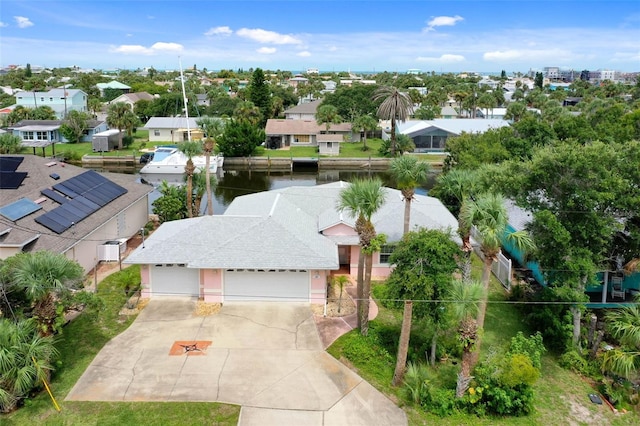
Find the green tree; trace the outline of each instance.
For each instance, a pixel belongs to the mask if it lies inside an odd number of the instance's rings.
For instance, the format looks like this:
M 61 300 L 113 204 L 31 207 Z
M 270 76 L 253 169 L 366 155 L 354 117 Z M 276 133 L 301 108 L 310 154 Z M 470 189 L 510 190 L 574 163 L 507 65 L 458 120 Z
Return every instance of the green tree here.
M 423 120 L 432 120 L 440 116 L 441 112 L 441 108 L 439 106 L 435 106 L 423 104 L 415 111 L 414 116 L 416 119 Z
M 160 197 L 153 201 L 152 205 L 154 214 L 158 215 L 160 223 L 175 220 L 184 219 L 187 215 L 188 211 L 186 201 L 186 187 L 169 185 L 166 181 L 163 181 L 158 189 L 161 195 Z
M 315 117 L 318 125 L 325 124 L 327 135 L 329 132 L 332 124 L 337 124 L 342 122 L 342 118 L 338 113 L 338 111 L 336 107 L 332 105 L 320 105 L 317 110 Z
M 351 217 L 356 219 L 355 229 L 359 237 L 360 247 L 357 282 L 357 295 L 358 325 L 363 336 L 368 334 L 369 301 L 371 288 L 372 256 L 375 249 L 379 249 L 380 242 L 373 224 L 371 220 L 373 215 L 384 205 L 386 192 L 379 178 L 373 179 L 360 179 L 354 181 L 340 192 L 340 198 L 337 206 L 340 211 L 346 211 Z
M 46 106 L 40 106 L 30 111 L 28 118 L 34 120 L 56 120 L 57 118 L 54 110 L 50 107 L 45 105 Z
M 21 138 L 11 133 L 4 133 L 0 135 L 0 154 L 19 154 L 22 150 L 21 142 Z
M 84 273 L 82 267 L 76 262 L 69 259 L 62 254 L 46 251 L 39 251 L 35 252 L 20 253 L 6 260 L 7 271 L 13 288 L 24 292 L 31 303 L 32 310 L 31 315 L 37 320 L 40 331 L 43 335 L 53 334 L 60 325 L 58 321 L 61 314 L 58 309 L 60 297 L 70 290 L 79 286 Z
M 396 157 L 396 121 L 405 121 L 410 117 L 413 112 L 413 105 L 410 97 L 406 94 L 393 87 L 386 86 L 377 90 L 372 99 L 377 102 L 381 102 L 376 115 L 381 119 L 391 121 L 390 137 L 391 141 L 390 150 L 391 157 Z
M 265 141 L 266 137 L 264 130 L 254 125 L 249 121 L 241 119 L 230 119 L 225 126 L 224 133 L 221 135 L 217 144 L 219 152 L 223 153 L 225 157 L 242 157 L 251 155 L 255 149 Z
M 36 321 L 32 319 L 25 319 L 14 322 L 5 318 L 0 318 L 0 413 L 8 413 L 16 409 L 19 402 L 30 396 L 33 390 L 39 387 L 42 380 L 46 378 L 53 369 L 53 363 L 58 355 L 57 351 L 54 346 L 53 336 L 43 336 L 39 334 Z
M 605 319 L 608 330 L 613 337 L 620 343 L 620 347 L 605 352 L 603 358 L 602 369 L 630 380 L 640 371 L 640 304 L 636 303 L 612 310 L 606 312 Z M 635 301 L 640 303 L 640 298 Z
M 63 137 L 70 143 L 80 143 L 88 124 L 89 114 L 74 110 L 73 110 L 70 111 L 59 130 Z
M 348 120 L 352 120 L 356 117 L 363 115 L 375 116 L 377 108 L 376 104 L 372 99 L 377 86 L 373 85 L 364 85 L 360 84 L 351 86 L 340 85 L 336 88 L 335 92 L 326 94 L 322 102 L 323 105 L 334 105 L 338 110 L 338 114 Z
M 102 109 L 103 105 L 99 98 L 93 97 L 89 97 L 87 104 L 88 109 L 91 113 L 94 118 L 96 117 L 98 112 Z
M 458 247 L 449 234 L 438 230 L 428 230 L 423 228 L 405 234 L 390 256 L 389 263 L 396 265 L 386 283 L 387 289 L 387 297 L 394 300 L 404 300 L 404 312 L 398 349 L 397 361 L 392 384 L 396 386 L 401 383 L 405 371 L 413 313 L 418 318 L 430 317 L 433 323 L 438 323 L 442 321 L 441 314 L 443 309 L 442 303 L 421 303 L 413 310 L 413 300 L 443 300 L 452 275 L 457 268 L 455 259 L 459 252 Z M 438 335 L 434 332 L 432 341 L 435 346 Z
M 378 121 L 371 116 L 367 115 L 360 115 L 355 118 L 352 123 L 352 129 L 358 129 L 363 135 L 363 151 L 367 151 L 368 149 L 366 142 L 368 132 L 375 131 L 378 127 Z
M 236 107 L 234 111 L 233 115 L 236 119 L 250 122 L 253 126 L 260 126 L 260 121 L 261 123 L 263 117 L 260 108 L 251 101 L 241 101 Z
M 405 203 L 404 214 L 404 219 L 403 234 L 409 233 L 411 208 L 411 203 L 414 198 L 416 188 L 422 184 L 427 180 L 429 172 L 429 164 L 418 160 L 417 157 L 403 155 L 392 160 L 389 171 L 396 182 L 398 188 L 401 192 Z
M 543 84 L 544 78 L 542 73 L 540 72 L 536 72 L 535 76 L 534 85 L 536 88 L 541 89 L 543 88 Z
M 131 112 L 130 106 L 123 102 L 120 102 L 109 105 L 107 113 L 107 123 L 110 127 L 119 129 L 119 136 L 118 145 L 119 149 L 123 148 L 122 134 L 122 130 L 127 128 L 127 124 L 131 121 L 127 114 Z
M 204 116 L 196 120 L 196 122 L 204 132 L 205 138 L 203 146 L 203 150 L 206 158 L 205 167 L 205 171 L 206 177 L 205 181 L 207 200 L 207 215 L 213 215 L 213 204 L 212 199 L 210 162 L 211 156 L 214 150 L 216 140 L 223 134 L 224 128 L 224 121 L 218 118 L 208 117 Z
M 249 99 L 254 105 L 258 107 L 261 113 L 261 120 L 259 121 L 262 127 L 266 124 L 266 120 L 270 118 L 271 108 L 271 94 L 268 82 L 265 80 L 265 76 L 263 70 L 259 68 L 256 68 L 252 75 L 251 81 L 248 87 Z
M 193 194 L 193 177 L 196 170 L 192 158 L 203 153 L 203 145 L 201 141 L 185 141 L 178 146 L 179 150 L 188 158 L 185 167 L 185 173 L 187 182 L 186 189 L 187 217 L 193 217 L 193 204 L 192 200 Z

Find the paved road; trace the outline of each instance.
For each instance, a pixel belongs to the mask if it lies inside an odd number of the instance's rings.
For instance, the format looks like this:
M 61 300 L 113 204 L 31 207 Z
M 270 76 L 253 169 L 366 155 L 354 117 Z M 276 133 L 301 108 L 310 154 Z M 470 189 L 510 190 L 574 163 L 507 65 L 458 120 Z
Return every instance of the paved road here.
M 239 425 L 407 425 L 405 413 L 382 394 L 356 374 L 322 350 L 322 346 L 309 305 L 286 303 L 225 304 L 219 313 L 208 317 L 193 317 L 195 301 L 187 299 L 158 299 L 151 301 L 127 330 L 105 345 L 67 396 L 67 400 L 116 401 L 215 401 L 242 405 Z M 198 347 L 184 347 L 192 341 L 198 341 Z

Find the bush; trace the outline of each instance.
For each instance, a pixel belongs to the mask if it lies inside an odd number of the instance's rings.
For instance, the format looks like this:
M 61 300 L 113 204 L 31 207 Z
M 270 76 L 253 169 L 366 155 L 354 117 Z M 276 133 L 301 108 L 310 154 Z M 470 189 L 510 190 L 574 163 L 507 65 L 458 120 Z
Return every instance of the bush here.
M 588 363 L 577 350 L 573 349 L 566 352 L 561 355 L 559 361 L 560 365 L 565 369 L 569 369 L 577 373 L 585 373 L 588 369 Z
M 431 386 L 427 386 L 428 390 L 422 404 L 425 409 L 441 417 L 443 417 L 454 414 L 457 410 L 457 401 L 455 395 L 455 390 L 451 389 L 445 389 Z
M 543 342 L 543 337 L 539 331 L 535 335 L 531 335 L 528 339 L 522 332 L 518 332 L 511 340 L 509 351 L 509 354 L 525 354 L 530 360 L 532 365 L 537 369 L 541 369 L 541 357 L 546 351 Z
M 128 148 L 132 145 L 134 141 L 134 137 L 132 136 L 127 136 L 129 135 L 122 137 L 122 142 L 123 148 Z

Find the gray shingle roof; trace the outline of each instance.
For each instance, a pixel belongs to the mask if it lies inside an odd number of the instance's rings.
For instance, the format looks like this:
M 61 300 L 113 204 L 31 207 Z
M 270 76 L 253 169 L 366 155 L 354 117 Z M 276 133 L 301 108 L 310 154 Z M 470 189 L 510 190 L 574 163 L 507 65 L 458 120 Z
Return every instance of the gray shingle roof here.
M 144 128 L 149 129 L 185 129 L 188 127 L 191 129 L 197 129 L 198 127 L 195 119 L 190 117 L 188 120 L 189 126 L 187 126 L 187 121 L 186 117 L 151 117 L 148 121 L 144 126 Z

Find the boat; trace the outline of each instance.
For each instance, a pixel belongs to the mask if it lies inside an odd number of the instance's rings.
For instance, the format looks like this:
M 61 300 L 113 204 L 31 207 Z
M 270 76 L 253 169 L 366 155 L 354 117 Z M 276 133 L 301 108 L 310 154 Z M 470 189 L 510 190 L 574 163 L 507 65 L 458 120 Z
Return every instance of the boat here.
M 140 174 L 184 174 L 188 158 L 184 153 L 180 151 L 178 146 L 164 146 L 158 147 L 153 151 L 153 155 L 150 160 L 140 170 Z M 209 168 L 210 172 L 215 174 L 218 169 L 222 167 L 224 159 L 223 155 L 211 155 Z M 197 172 L 204 171 L 206 167 L 206 156 L 196 156 L 191 158 Z

